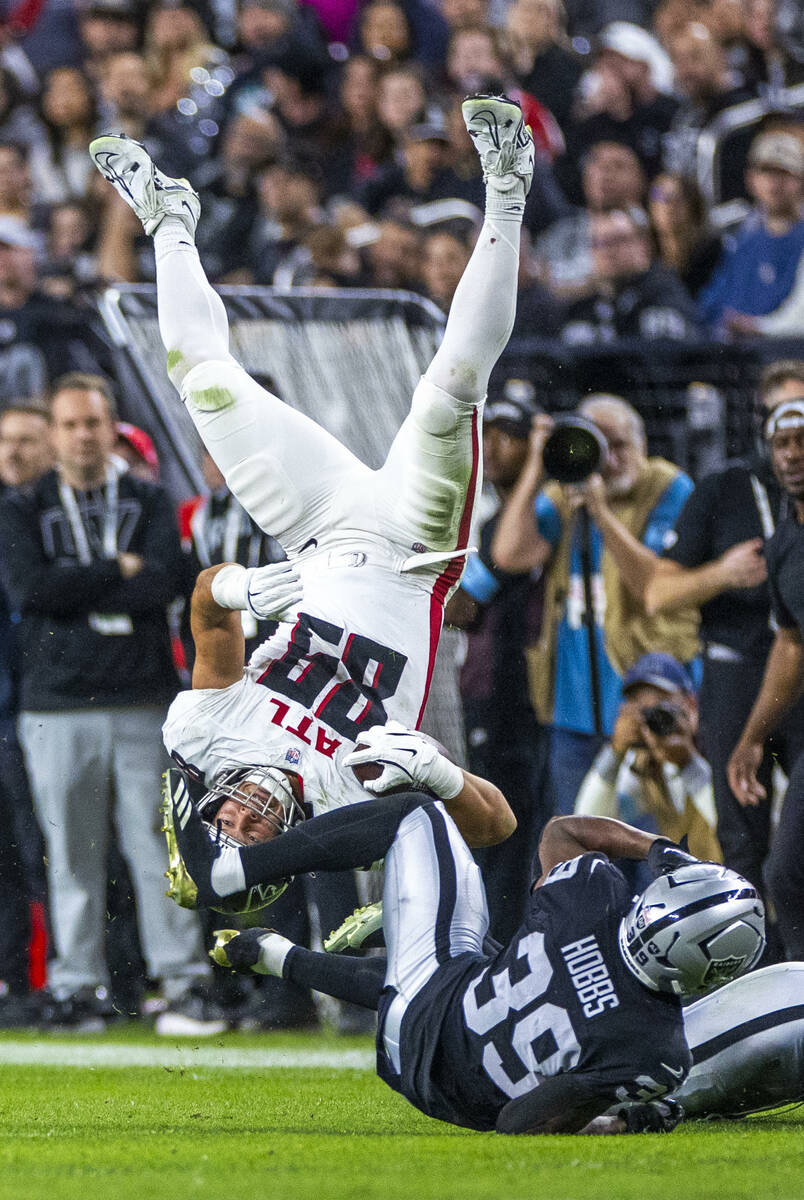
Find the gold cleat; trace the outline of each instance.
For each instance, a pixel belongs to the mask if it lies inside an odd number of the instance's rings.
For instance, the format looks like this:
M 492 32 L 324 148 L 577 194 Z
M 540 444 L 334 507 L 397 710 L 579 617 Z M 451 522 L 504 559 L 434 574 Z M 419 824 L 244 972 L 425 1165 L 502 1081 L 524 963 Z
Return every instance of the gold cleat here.
M 228 929 L 226 930 L 215 930 L 215 943 L 213 947 L 209 952 L 210 959 L 220 967 L 229 968 L 233 967 L 227 955 L 226 948 L 229 942 L 234 938 L 238 936 L 240 931 Z
M 336 929 L 324 940 L 323 947 L 326 953 L 339 953 L 347 949 L 356 949 L 362 946 L 365 940 L 373 933 L 382 928 L 382 900 L 357 909 Z
M 166 895 L 182 907 L 192 909 L 197 908 L 197 888 L 188 871 L 179 850 L 175 831 L 173 815 L 174 799 L 179 796 L 179 789 L 187 790 L 185 781 L 180 772 L 174 769 L 170 769 L 163 774 L 162 807 L 163 822 L 162 830 L 165 834 L 167 843 L 169 864 L 164 876 L 170 881 Z

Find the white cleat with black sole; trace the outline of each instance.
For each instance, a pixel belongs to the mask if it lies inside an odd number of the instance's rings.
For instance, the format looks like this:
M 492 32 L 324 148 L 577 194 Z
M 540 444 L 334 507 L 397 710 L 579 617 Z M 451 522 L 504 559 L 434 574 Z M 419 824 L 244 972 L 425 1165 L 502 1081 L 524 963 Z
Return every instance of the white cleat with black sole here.
M 124 134 L 116 135 L 104 135 L 94 140 L 89 147 L 90 156 L 101 174 L 113 187 L 140 219 L 147 234 L 152 236 L 165 216 L 177 217 L 185 226 L 192 239 L 200 214 L 200 198 L 186 179 L 175 179 L 166 175 L 156 167 L 144 146 Z
M 476 95 L 463 100 L 462 111 L 467 129 L 481 160 L 484 182 L 491 183 L 497 192 L 510 192 L 521 197 L 519 185 L 523 185 L 525 197 L 532 181 L 535 154 L 533 139 L 529 128 L 525 125 L 520 105 L 506 96 Z

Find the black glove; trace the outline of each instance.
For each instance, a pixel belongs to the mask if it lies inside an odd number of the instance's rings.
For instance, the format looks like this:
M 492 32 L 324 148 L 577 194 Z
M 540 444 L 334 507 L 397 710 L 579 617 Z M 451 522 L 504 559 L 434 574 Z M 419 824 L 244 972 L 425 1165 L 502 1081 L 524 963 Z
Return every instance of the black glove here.
M 670 1133 L 684 1117 L 683 1107 L 671 1099 L 664 1099 L 641 1104 L 631 1105 L 621 1110 L 619 1115 L 625 1122 L 628 1133 Z
M 664 837 L 658 837 L 651 846 L 647 858 L 647 865 L 654 878 L 668 874 L 681 867 L 695 864 L 700 861 L 688 853 L 677 844 Z

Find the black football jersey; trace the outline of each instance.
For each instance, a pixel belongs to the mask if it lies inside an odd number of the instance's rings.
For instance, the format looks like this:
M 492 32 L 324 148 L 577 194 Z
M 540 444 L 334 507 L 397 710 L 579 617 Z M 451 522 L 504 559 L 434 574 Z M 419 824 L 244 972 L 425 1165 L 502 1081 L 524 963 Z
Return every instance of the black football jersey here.
M 603 1090 L 602 1111 L 610 1104 L 651 1099 L 677 1088 L 692 1065 L 678 999 L 648 990 L 627 970 L 617 945 L 618 923 L 632 903 L 632 892 L 621 871 L 602 856 L 591 852 L 557 865 L 532 895 L 527 917 L 508 946 L 492 957 L 463 954 L 442 965 L 405 1011 L 401 1029 L 401 1076 L 395 1074 L 378 1037 L 378 1074 L 424 1113 L 452 1123 L 481 1130 L 493 1129 L 498 1114 L 508 1101 L 536 1088 L 543 1078 L 566 1072 L 582 1073 Z

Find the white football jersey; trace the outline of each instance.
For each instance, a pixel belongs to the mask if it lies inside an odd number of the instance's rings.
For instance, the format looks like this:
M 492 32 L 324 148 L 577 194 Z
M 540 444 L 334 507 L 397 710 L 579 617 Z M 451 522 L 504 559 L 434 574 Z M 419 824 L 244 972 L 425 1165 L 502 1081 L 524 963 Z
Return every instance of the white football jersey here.
M 241 681 L 223 689 L 196 689 L 179 694 L 169 709 L 163 732 L 166 747 L 174 758 L 210 782 L 225 764 L 271 765 L 295 772 L 302 780 L 305 800 L 315 813 L 371 798 L 341 761 L 360 741 L 361 731 L 393 718 L 409 728 L 417 728 L 422 716 L 442 622 L 442 597 L 463 565 L 452 559 L 439 576 L 434 570 L 402 573 L 379 549 L 362 540 L 361 549 L 330 551 L 302 557 L 297 563 L 305 594 L 294 617 L 280 623 L 275 633 L 255 651 Z

